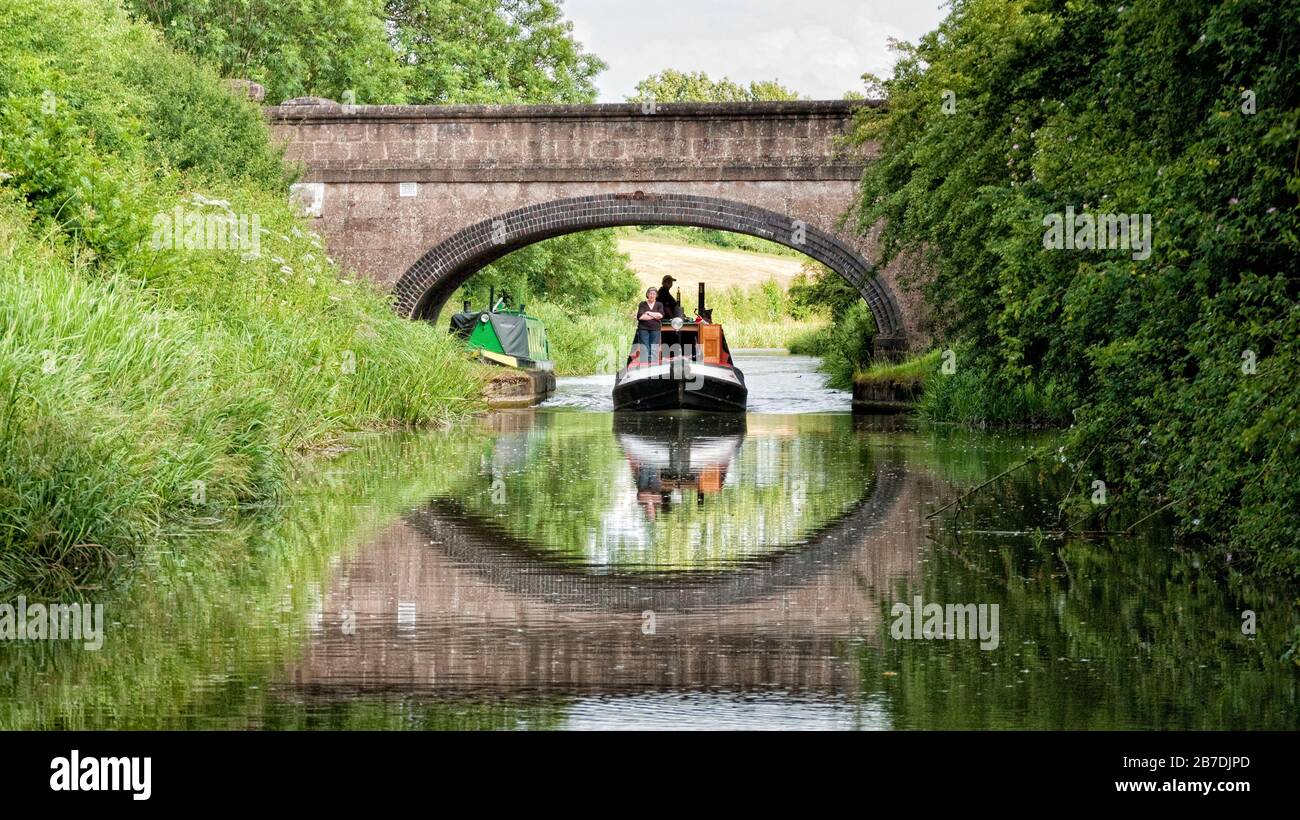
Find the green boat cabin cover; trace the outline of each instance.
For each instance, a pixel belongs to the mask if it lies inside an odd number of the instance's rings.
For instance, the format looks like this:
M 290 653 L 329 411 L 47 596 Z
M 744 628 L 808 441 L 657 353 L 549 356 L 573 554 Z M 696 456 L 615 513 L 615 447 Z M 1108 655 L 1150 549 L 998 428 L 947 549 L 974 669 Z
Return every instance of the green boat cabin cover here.
M 503 309 L 477 312 L 465 311 L 455 314 L 451 320 L 451 331 L 466 339 L 470 347 L 491 361 L 511 366 L 549 369 L 553 366 L 544 325 L 540 320 L 519 310 Z

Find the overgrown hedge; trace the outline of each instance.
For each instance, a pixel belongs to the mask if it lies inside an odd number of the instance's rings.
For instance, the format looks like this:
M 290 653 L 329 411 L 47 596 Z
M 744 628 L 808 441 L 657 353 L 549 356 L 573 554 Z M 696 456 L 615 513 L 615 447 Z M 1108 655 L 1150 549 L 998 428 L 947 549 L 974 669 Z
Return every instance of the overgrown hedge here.
M 1097 479 L 1106 483 L 1111 501 L 1093 520 L 1114 526 L 1166 508 L 1186 542 L 1198 543 L 1228 575 L 1300 580 L 1300 271 L 1296 197 L 1300 192 L 1300 69 L 1297 0 L 1122 0 L 954 0 L 951 13 L 938 29 L 902 52 L 894 76 L 879 85 L 889 99 L 888 112 L 864 111 L 859 136 L 883 141 L 882 158 L 867 169 L 862 185 L 863 229 L 883 218 L 886 250 L 920 249 L 931 266 L 925 292 L 967 384 L 985 386 L 973 414 L 997 422 L 999 413 L 1031 410 L 1043 420 L 1073 426 L 1063 457 L 1080 471 L 1083 503 Z M 1125 250 L 1045 249 L 1045 218 L 1069 207 L 1078 212 L 1151 215 L 1152 253 L 1144 260 Z M 1034 402 L 998 402 L 999 395 L 1030 387 Z

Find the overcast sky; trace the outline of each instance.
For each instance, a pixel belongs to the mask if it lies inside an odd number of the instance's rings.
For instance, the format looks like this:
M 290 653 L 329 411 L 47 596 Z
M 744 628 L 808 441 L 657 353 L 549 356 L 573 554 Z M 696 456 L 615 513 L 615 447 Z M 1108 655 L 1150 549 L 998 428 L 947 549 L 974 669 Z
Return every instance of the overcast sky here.
M 890 37 L 914 42 L 920 35 L 935 28 L 944 15 L 942 0 L 563 0 L 564 13 L 573 22 L 576 39 L 610 65 L 597 79 L 601 102 L 622 102 L 643 78 L 667 68 L 705 72 L 715 79 L 725 76 L 743 84 L 756 80 L 776 79 L 806 97 L 837 99 L 849 90 L 862 91 L 861 73 L 888 74 L 893 59 L 886 46 Z

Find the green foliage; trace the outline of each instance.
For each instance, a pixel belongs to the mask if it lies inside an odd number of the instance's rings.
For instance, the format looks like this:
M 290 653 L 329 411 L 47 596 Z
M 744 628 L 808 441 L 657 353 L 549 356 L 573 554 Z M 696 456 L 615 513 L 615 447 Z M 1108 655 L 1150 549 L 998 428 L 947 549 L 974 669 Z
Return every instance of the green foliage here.
M 828 315 L 823 311 L 802 311 L 774 279 L 770 279 L 759 285 L 746 288 L 735 286 L 710 290 L 706 299 L 716 321 L 723 322 L 729 345 L 734 349 L 755 348 L 788 348 L 795 339 L 825 329 Z
M 156 25 L 172 43 L 214 67 L 222 77 L 253 79 L 266 86 L 268 103 L 309 95 L 366 103 L 496 103 L 591 102 L 597 97 L 593 79 L 606 65 L 572 39 L 571 27 L 554 0 L 351 0 L 345 4 L 326 0 L 292 0 L 272 8 L 256 0 L 124 0 L 134 15 Z
M 552 0 L 386 0 L 386 14 L 395 31 L 394 40 L 400 64 L 407 68 L 411 102 L 425 103 L 584 103 L 596 100 L 595 76 L 607 66 L 601 59 L 585 51 L 572 37 L 572 24 L 564 20 L 559 3 Z
M 952 351 L 955 367 L 951 373 L 943 372 L 941 351 L 933 351 L 921 360 L 927 362 L 922 380 L 923 387 L 917 409 L 921 416 L 938 421 L 954 422 L 974 428 L 983 428 L 1013 425 L 1025 427 L 1052 426 L 1069 412 L 1053 382 L 1035 381 L 1008 382 L 1004 375 L 991 373 L 979 367 L 961 364 L 974 358 L 968 346 L 960 346 Z
M 789 290 L 790 300 L 797 315 L 809 315 L 826 312 L 835 318 L 843 318 L 856 302 L 862 301 L 860 293 L 840 275 L 823 265 L 810 261 L 804 265 L 799 274 L 791 283 Z
M 576 310 L 583 310 L 598 303 L 609 301 L 625 302 L 634 298 L 639 289 L 635 275 L 629 266 L 627 256 L 618 251 L 616 234 L 611 228 L 564 235 L 529 245 L 486 267 L 459 289 L 451 304 L 458 308 L 465 298 L 477 309 L 486 306 L 490 288 L 495 288 L 498 295 L 505 291 L 511 294 L 516 304 L 547 300 L 562 303 Z
M 789 318 L 791 305 L 784 291 L 775 279 L 769 279 L 760 285 L 746 288 L 738 286 L 711 289 L 706 293 L 707 306 L 716 321 L 729 325 L 740 322 L 778 322 Z
M 216 76 L 163 45 L 153 31 L 97 0 L 0 0 L 0 313 L 6 330 L 0 342 L 0 589 L 63 590 L 108 578 L 115 565 L 151 558 L 164 539 L 236 504 L 272 502 L 286 479 L 290 454 L 355 428 L 449 420 L 477 406 L 478 378 L 443 332 L 397 318 L 377 290 L 343 279 L 286 201 L 283 170 L 256 108 L 229 95 Z M 260 226 L 254 248 L 209 248 L 159 243 L 158 226 L 179 210 L 203 217 L 235 212 Z
M 270 5 L 256 0 L 123 0 L 134 15 L 157 26 L 173 44 L 214 67 L 222 77 L 252 79 L 266 86 L 268 103 L 311 94 L 341 101 L 349 90 L 358 102 L 404 102 L 406 69 L 396 60 L 386 32 L 383 0 L 350 0 L 344 4 L 330 0 L 291 0 Z
M 847 310 L 837 317 L 833 317 L 829 324 L 792 340 L 788 347 L 791 353 L 822 357 L 822 370 L 829 374 L 828 385 L 845 390 L 851 387 L 854 373 L 865 368 L 871 363 L 876 326 L 874 317 L 865 301 L 858 297 Z
M 872 361 L 876 325 L 874 317 L 860 293 L 841 276 L 823 265 L 809 262 L 791 284 L 789 291 L 792 313 L 799 318 L 817 315 L 830 315 L 827 325 L 803 333 L 790 341 L 789 350 L 793 353 L 822 357 L 821 369 L 829 374 L 828 385 L 843 389 L 851 388 L 855 372 L 866 368 Z
M 867 168 L 862 185 L 862 227 L 885 219 L 883 243 L 887 256 L 909 248 L 924 254 L 931 274 L 925 292 L 944 333 L 968 351 L 947 394 L 926 394 L 929 408 L 945 417 L 1002 422 L 1034 417 L 1074 423 L 1065 457 L 1110 487 L 1113 523 L 1168 506 L 1185 538 L 1206 544 L 1220 572 L 1300 579 L 1300 383 L 1292 375 L 1300 350 L 1300 233 L 1297 218 L 1300 71 L 1291 41 L 1300 10 L 1295 0 L 1261 0 L 1124 3 L 1083 0 L 1066 4 L 996 0 L 961 0 L 937 31 L 902 49 L 893 77 L 877 83 L 889 100 L 888 110 L 864 109 L 858 136 L 881 142 L 881 159 Z M 1044 218 L 1070 206 L 1080 212 L 1152 215 L 1155 233 L 1149 260 L 1121 251 L 1058 251 L 1044 248 Z M 1012 386 L 1025 395 L 1007 400 Z
M 637 84 L 635 94 L 628 97 L 628 102 L 641 102 L 652 100 L 659 102 L 738 102 L 800 100 L 799 94 L 783 86 L 776 80 L 750 82 L 747 86 L 735 82 L 725 77 L 715 81 L 703 72 L 684 72 L 668 69 L 650 76 Z

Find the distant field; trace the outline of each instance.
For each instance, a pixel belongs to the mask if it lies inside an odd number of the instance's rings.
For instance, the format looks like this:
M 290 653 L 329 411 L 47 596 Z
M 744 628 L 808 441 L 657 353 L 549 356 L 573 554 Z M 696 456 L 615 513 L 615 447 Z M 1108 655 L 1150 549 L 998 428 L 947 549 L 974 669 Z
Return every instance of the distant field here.
M 643 286 L 658 285 L 665 274 L 671 274 L 678 280 L 675 287 L 693 305 L 698 282 L 703 280 L 710 290 L 734 286 L 748 288 L 757 286 L 770 279 L 775 279 L 784 290 L 800 271 L 803 258 L 782 256 L 642 239 L 619 238 L 618 250 L 629 255 L 631 264 Z

